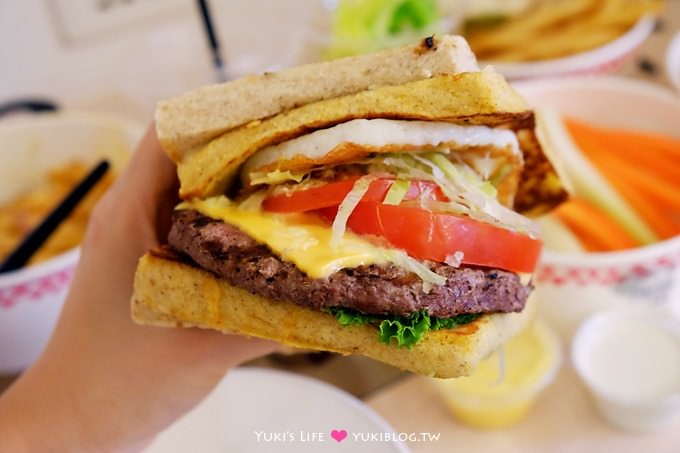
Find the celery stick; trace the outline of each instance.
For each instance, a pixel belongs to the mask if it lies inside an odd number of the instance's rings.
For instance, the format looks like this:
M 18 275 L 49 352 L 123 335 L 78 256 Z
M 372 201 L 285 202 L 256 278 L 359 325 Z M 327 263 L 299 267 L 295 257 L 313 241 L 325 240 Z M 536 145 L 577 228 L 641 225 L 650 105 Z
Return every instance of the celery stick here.
M 542 109 L 536 114 L 539 131 L 547 149 L 552 151 L 561 162 L 568 178 L 573 184 L 575 194 L 593 203 L 613 218 L 630 234 L 642 244 L 649 244 L 657 241 L 658 237 L 637 213 L 586 158 L 572 140 L 559 115 L 555 111 L 548 109 Z

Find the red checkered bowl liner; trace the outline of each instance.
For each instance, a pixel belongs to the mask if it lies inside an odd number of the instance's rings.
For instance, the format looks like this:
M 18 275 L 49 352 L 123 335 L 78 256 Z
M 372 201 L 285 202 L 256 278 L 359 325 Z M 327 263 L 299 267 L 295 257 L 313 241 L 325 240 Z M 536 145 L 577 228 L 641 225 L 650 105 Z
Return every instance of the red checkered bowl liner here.
M 0 311 L 10 310 L 21 303 L 34 303 L 43 299 L 47 296 L 61 294 L 69 285 L 79 257 L 79 249 L 75 249 L 39 264 L 8 273 L 0 276 Z

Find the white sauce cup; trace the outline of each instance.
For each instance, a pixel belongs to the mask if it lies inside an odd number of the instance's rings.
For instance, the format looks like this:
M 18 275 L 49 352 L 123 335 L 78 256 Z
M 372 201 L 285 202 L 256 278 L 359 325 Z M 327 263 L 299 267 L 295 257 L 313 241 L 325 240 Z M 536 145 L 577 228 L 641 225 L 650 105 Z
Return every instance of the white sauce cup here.
M 660 430 L 680 420 L 680 320 L 669 314 L 639 308 L 635 309 L 603 312 L 587 319 L 578 330 L 572 343 L 572 361 L 577 372 L 592 395 L 596 406 L 603 418 L 613 426 L 627 431 L 647 432 Z

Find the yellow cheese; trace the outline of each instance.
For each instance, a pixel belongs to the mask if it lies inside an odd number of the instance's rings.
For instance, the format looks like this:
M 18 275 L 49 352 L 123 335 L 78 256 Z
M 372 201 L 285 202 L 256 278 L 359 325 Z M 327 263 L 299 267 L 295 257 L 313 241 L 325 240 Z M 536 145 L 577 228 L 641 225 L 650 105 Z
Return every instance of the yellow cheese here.
M 179 209 L 194 209 L 209 217 L 220 220 L 233 225 L 257 241 L 266 245 L 276 254 L 284 260 L 292 262 L 303 272 L 312 278 L 323 278 L 343 268 L 353 268 L 361 265 L 382 264 L 392 260 L 394 252 L 374 245 L 352 233 L 346 233 L 336 247 L 329 247 L 332 232 L 330 228 L 315 218 L 304 214 L 277 214 L 241 209 L 222 195 L 204 200 L 197 200 L 181 203 Z

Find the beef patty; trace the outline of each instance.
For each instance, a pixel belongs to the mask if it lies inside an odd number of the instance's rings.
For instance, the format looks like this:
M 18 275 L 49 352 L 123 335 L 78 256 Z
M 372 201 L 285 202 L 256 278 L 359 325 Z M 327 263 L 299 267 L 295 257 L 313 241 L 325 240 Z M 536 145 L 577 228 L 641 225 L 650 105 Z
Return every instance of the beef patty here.
M 447 278 L 445 285 L 432 287 L 428 294 L 424 291 L 421 279 L 414 274 L 390 264 L 361 266 L 336 272 L 323 279 L 311 279 L 292 263 L 281 260 L 265 245 L 259 243 L 234 226 L 205 216 L 195 210 L 176 211 L 168 241 L 174 249 L 188 256 L 201 267 L 234 285 L 273 300 L 286 301 L 314 309 L 321 309 L 340 306 L 354 309 L 367 314 L 385 315 L 392 314 L 407 316 L 414 312 L 426 309 L 430 315 L 446 318 L 465 313 L 516 312 L 523 309 L 531 288 L 522 284 L 517 274 L 500 270 L 461 266 L 457 268 L 441 263 L 425 262 L 429 269 Z

